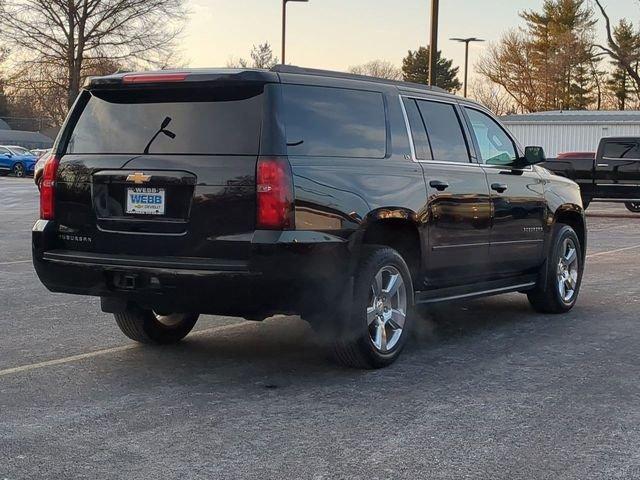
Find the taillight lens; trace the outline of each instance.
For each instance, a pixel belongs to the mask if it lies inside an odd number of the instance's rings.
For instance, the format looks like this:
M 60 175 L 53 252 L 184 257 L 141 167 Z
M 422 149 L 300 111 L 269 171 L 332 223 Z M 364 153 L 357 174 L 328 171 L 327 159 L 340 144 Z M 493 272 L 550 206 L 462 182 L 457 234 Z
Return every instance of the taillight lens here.
M 59 164 L 59 158 L 52 154 L 46 161 L 44 166 L 40 192 L 40 218 L 44 220 L 53 220 L 55 215 L 54 207 L 55 199 L 55 180 Z
M 257 197 L 257 228 L 269 230 L 286 230 L 295 228 L 294 211 L 294 204 L 293 179 L 290 165 L 286 157 L 259 157 L 257 165 L 256 185 Z

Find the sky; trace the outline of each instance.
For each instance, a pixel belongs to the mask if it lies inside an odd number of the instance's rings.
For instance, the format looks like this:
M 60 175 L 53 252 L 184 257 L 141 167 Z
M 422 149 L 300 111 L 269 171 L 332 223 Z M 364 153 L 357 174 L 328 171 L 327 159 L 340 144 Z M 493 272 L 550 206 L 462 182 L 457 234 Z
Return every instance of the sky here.
M 376 59 L 388 60 L 399 66 L 407 51 L 429 43 L 430 0 L 309 0 L 309 3 L 289 3 L 287 9 L 287 63 L 308 67 L 341 70 Z M 231 58 L 248 57 L 253 44 L 269 42 L 280 57 L 281 29 L 281 0 L 187 0 L 191 14 L 187 24 L 182 52 L 185 62 L 192 67 L 224 67 Z M 544 0 L 440 0 L 440 25 L 439 40 L 444 56 L 454 60 L 454 64 L 462 67 L 464 60 L 464 45 L 448 40 L 452 37 L 477 37 L 496 42 L 506 30 L 522 25 L 517 13 L 523 10 L 540 9 Z M 640 2 L 636 0 L 603 0 L 613 21 L 626 17 L 634 21 L 640 20 Z M 472 76 L 473 66 L 489 43 L 476 44 L 470 48 L 470 72 Z M 604 25 L 598 25 L 598 33 L 604 36 Z

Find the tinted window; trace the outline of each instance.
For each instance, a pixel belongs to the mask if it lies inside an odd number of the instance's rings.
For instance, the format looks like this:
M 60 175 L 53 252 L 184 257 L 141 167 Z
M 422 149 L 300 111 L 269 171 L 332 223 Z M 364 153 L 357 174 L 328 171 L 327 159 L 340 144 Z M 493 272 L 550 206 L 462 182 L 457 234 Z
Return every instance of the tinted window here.
M 500 126 L 489 116 L 477 110 L 471 109 L 465 109 L 470 120 L 474 134 L 480 150 L 480 156 L 483 162 L 490 165 L 510 165 L 517 157 L 516 151 L 512 140 Z
M 405 98 L 404 101 L 405 106 L 414 144 L 415 153 L 418 160 L 431 160 L 432 158 L 431 150 L 426 133 L 426 129 L 419 111 L 415 100 Z
M 623 158 L 640 159 L 640 151 L 637 143 L 630 141 L 621 141 L 619 142 L 607 142 L 604 147 L 603 157 L 615 159 L 616 158 Z
M 386 141 L 387 135 L 383 96 L 379 93 L 331 88 L 291 85 L 283 85 L 288 149 L 289 155 L 308 156 L 383 158 L 386 154 Z
M 443 161 L 468 163 L 470 159 L 466 142 L 462 130 L 460 121 L 453 105 L 435 102 L 418 100 L 417 103 L 424 122 L 426 126 L 427 132 L 433 155 L 433 160 Z
M 117 91 L 105 93 L 92 93 L 74 129 L 67 147 L 67 153 L 98 154 L 142 154 L 148 146 L 149 154 L 258 154 L 259 138 L 262 115 L 262 87 L 225 87 L 220 88 L 156 91 L 145 92 Z M 160 131 L 164 123 L 164 133 Z

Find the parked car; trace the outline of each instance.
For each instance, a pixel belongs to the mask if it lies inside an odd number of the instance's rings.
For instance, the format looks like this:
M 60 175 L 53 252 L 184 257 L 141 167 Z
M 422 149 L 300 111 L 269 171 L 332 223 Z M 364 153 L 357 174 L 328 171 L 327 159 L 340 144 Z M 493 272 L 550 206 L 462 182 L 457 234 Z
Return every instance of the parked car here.
M 124 335 L 139 342 L 165 344 L 179 341 L 191 331 L 200 314 L 225 314 L 260 320 L 277 313 L 300 315 L 322 334 L 337 360 L 349 366 L 371 368 L 387 366 L 398 357 L 409 335 L 413 306 L 511 292 L 526 293 L 532 306 L 540 312 L 559 313 L 570 311 L 578 297 L 588 240 L 578 185 L 534 165 L 545 159 L 541 147 L 521 148 L 489 111 L 477 104 L 425 86 L 279 65 L 271 70 L 214 70 L 121 74 L 93 79 L 83 90 L 45 166 L 41 194 L 41 218 L 33 228 L 33 262 L 40 279 L 50 291 L 101 297 L 102 310 L 113 314 Z
M 545 163 L 544 167 L 557 174 L 571 179 L 577 182 L 580 186 L 583 202 L 585 209 L 593 201 L 615 202 L 624 203 L 627 209 L 635 213 L 640 213 L 640 137 L 607 137 L 601 139 L 596 155 L 585 155 L 580 158 L 574 156 L 570 157 L 560 157 Z
M 33 175 L 36 161 L 36 157 L 32 155 L 29 151 L 21 147 L 11 146 L 0 146 L 0 175 L 7 175 L 11 173 L 17 177 L 23 177 L 29 175 Z
M 40 154 L 34 168 L 34 181 L 37 186 L 39 190 L 41 189 L 42 177 L 44 166 L 48 157 L 51 153 L 51 148 L 46 150 L 42 150 Z
M 50 151 L 50 149 L 31 149 L 30 152 L 38 159 L 39 159 L 46 153 Z

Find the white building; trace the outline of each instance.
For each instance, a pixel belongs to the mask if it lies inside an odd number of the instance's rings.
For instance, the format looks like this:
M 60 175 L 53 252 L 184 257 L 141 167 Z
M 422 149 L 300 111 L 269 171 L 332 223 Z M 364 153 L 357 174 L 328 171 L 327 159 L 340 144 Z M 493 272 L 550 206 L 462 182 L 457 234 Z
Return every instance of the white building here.
M 542 146 L 548 158 L 556 157 L 559 153 L 572 152 L 596 152 L 601 137 L 622 136 L 640 136 L 640 111 L 552 111 L 529 114 L 504 116 L 501 119 L 523 146 Z

